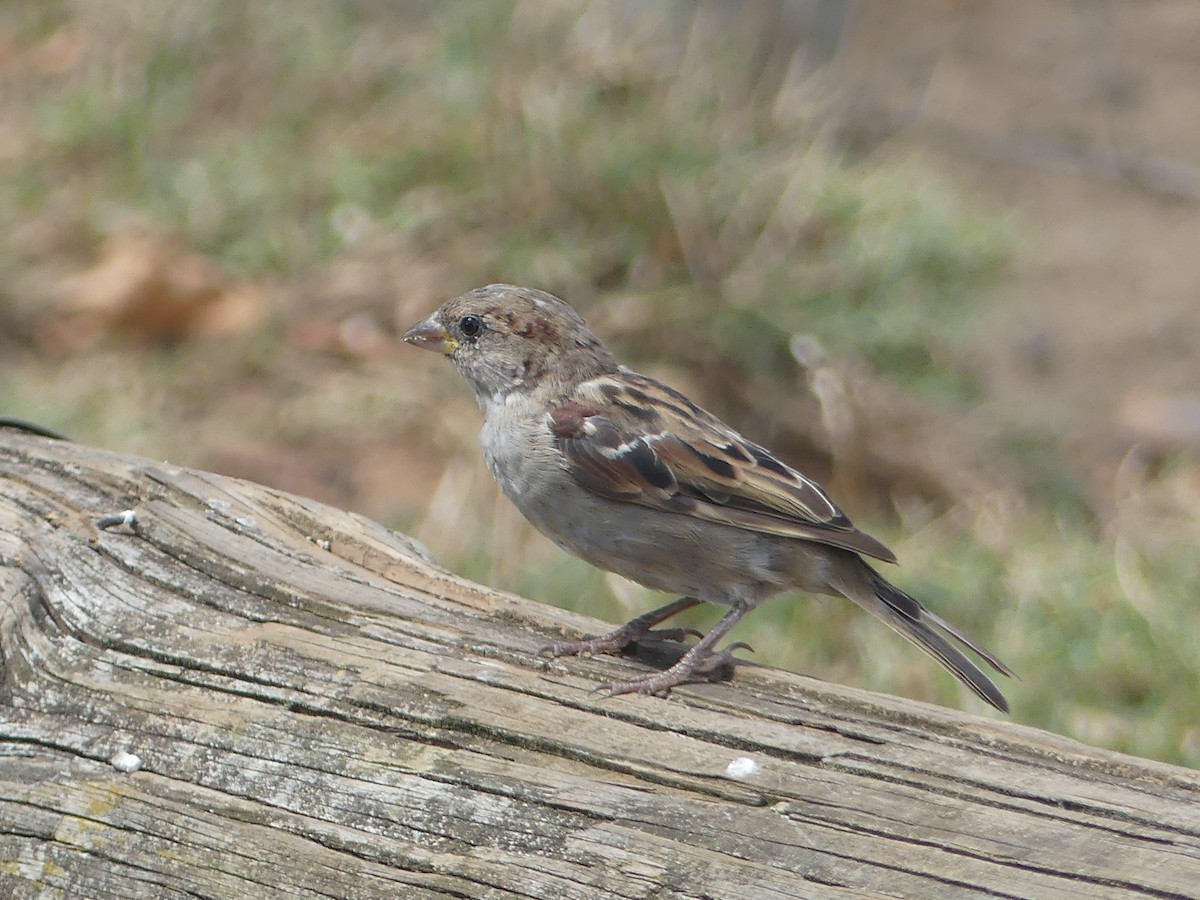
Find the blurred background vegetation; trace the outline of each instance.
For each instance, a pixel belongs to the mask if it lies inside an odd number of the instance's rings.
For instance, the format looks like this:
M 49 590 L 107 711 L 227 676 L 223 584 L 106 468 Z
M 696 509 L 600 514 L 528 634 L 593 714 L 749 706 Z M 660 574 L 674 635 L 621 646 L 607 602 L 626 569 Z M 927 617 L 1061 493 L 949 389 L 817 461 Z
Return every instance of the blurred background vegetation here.
M 498 495 L 477 457 L 478 412 L 448 365 L 399 345 L 397 334 L 449 296 L 494 280 L 541 286 L 573 302 L 628 363 L 663 377 L 827 484 L 855 519 L 901 555 L 896 581 L 992 648 L 1022 676 L 1006 686 L 1016 719 L 1112 748 L 1194 766 L 1200 763 L 1200 351 L 1199 119 L 1178 112 L 1200 108 L 1200 7 L 1184 0 L 1103 3 L 840 0 L 716 2 L 417 2 L 13 0 L 0 12 L 0 406 L 99 445 L 239 475 L 364 512 L 423 539 L 442 563 L 466 576 L 618 622 L 663 600 L 563 555 L 531 531 Z M 755 659 L 837 681 L 973 709 L 981 708 L 924 656 L 845 603 L 784 596 L 752 615 L 736 636 L 754 645 Z

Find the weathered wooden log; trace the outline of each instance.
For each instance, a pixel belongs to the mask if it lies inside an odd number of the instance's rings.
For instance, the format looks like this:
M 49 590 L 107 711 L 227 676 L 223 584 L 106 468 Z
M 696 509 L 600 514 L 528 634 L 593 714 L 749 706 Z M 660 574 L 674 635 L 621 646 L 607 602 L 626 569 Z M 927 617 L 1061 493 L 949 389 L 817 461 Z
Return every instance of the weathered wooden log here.
M 600 623 L 463 581 L 433 564 L 414 543 L 365 519 L 248 482 L 0 430 L 0 895 L 91 897 L 716 897 L 1193 897 L 1200 894 L 1200 774 L 1086 747 L 1046 732 L 765 669 L 740 668 L 732 681 L 679 688 L 670 698 L 605 697 L 588 692 L 598 681 L 625 678 L 643 665 L 625 658 L 540 662 L 534 651 L 562 634 L 595 633 Z M 136 511 L 135 526 L 98 530 L 95 519 L 126 508 Z

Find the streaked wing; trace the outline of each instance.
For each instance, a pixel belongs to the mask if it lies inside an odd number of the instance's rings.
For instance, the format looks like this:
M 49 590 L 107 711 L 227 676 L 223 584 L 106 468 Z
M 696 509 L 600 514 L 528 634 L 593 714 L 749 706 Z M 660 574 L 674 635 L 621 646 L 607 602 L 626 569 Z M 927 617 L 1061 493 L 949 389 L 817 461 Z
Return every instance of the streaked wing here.
M 767 450 L 747 440 L 677 392 L 648 377 L 623 370 L 619 375 L 596 378 L 581 385 L 570 399 L 550 411 L 548 422 L 577 482 L 600 495 L 746 529 L 822 542 L 894 563 L 895 555 L 878 541 L 859 531 L 817 484 L 777 459 Z

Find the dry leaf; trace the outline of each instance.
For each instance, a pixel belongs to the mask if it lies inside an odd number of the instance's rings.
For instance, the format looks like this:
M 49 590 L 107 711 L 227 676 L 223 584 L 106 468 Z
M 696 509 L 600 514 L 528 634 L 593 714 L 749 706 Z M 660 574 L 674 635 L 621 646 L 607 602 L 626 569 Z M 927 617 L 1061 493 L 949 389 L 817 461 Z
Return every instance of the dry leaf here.
M 64 287 L 65 301 L 54 320 L 43 331 L 43 344 L 59 351 L 74 351 L 90 345 L 106 333 L 119 333 L 145 343 L 174 343 L 189 337 L 224 337 L 253 329 L 263 320 L 266 305 L 261 292 L 247 285 L 235 283 L 213 263 L 194 251 L 161 236 L 132 232 L 113 237 L 103 248 L 99 261 L 87 271 L 67 279 Z

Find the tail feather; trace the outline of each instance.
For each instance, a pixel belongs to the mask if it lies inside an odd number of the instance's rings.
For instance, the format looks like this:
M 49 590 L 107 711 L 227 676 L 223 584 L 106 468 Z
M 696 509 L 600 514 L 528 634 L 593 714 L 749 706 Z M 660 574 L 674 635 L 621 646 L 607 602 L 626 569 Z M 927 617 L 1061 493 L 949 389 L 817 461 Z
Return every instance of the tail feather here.
M 880 618 L 900 634 L 928 653 L 981 699 L 1004 713 L 1009 712 L 1009 703 L 992 680 L 956 646 L 946 639 L 936 628 L 977 654 L 998 672 L 1007 676 L 1013 675 L 1012 671 L 995 656 L 941 618 L 925 609 L 919 602 L 887 581 L 863 561 L 856 559 L 866 578 L 854 578 L 839 588 L 844 595 Z
M 971 650 L 990 665 L 994 670 L 1003 675 L 1016 678 L 1015 673 L 992 653 L 981 646 L 973 639 L 937 615 L 922 607 L 922 616 L 940 629 Z

